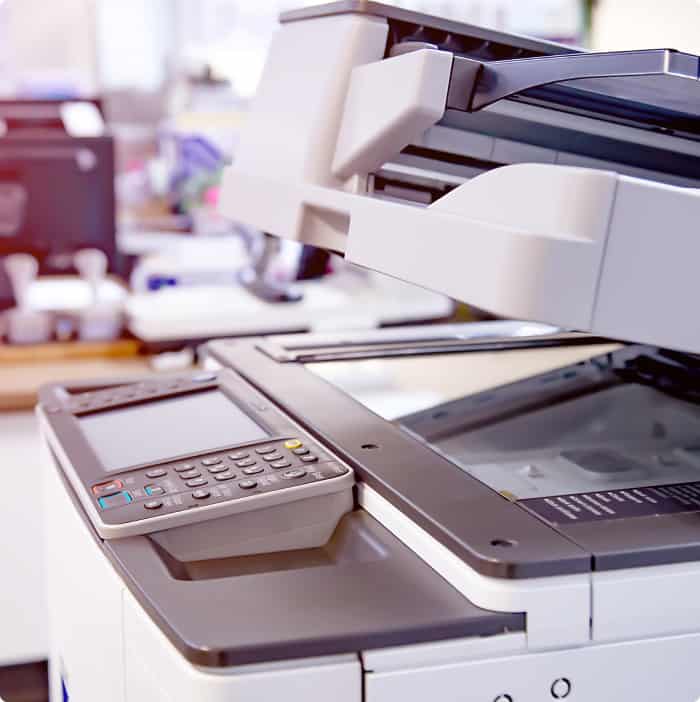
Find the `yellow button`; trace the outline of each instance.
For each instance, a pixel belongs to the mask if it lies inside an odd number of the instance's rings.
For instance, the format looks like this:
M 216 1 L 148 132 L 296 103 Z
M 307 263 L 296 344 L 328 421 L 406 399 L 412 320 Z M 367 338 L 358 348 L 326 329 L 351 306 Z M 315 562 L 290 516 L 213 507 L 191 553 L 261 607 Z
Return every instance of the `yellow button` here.
M 302 442 L 296 439 L 292 439 L 294 440 L 287 440 L 285 443 L 285 447 L 288 449 L 294 449 L 299 448 L 302 446 Z

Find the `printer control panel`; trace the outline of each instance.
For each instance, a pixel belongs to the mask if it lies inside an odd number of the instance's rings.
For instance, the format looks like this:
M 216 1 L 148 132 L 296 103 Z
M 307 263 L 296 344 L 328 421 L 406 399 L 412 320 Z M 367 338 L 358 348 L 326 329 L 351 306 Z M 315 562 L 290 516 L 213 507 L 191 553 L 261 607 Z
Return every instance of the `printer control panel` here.
M 156 514 L 168 514 L 206 505 L 211 505 L 233 500 L 245 500 L 253 496 L 273 493 L 295 487 L 306 486 L 347 474 L 351 469 L 331 457 L 311 440 L 294 437 L 285 437 L 243 446 L 231 446 L 226 449 L 150 466 L 138 470 L 121 473 L 91 486 L 92 496 L 104 522 L 118 524 L 147 518 Z
M 352 508 L 353 471 L 312 437 L 238 374 L 229 369 L 214 373 L 201 372 L 75 389 L 57 384 L 41 390 L 39 411 L 43 434 L 100 537 L 115 538 L 158 532 L 223 517 L 235 517 L 240 531 L 244 514 L 251 514 L 248 524 L 261 519 L 259 510 L 265 510 L 265 525 L 254 528 L 257 535 L 273 522 L 279 530 L 314 531 L 314 523 L 333 521 L 327 515 Z

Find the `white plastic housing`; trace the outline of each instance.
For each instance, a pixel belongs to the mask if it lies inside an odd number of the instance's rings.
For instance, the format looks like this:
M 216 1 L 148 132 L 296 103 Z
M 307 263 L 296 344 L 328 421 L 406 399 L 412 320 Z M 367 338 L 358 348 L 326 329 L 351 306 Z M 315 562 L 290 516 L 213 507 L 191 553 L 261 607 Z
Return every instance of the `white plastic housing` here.
M 351 14 L 295 21 L 282 25 L 274 41 L 235 164 L 225 172 L 221 201 L 224 214 L 274 234 L 343 252 L 350 261 L 449 295 L 506 317 L 530 319 L 627 340 L 650 343 L 700 353 L 700 325 L 692 323 L 697 286 L 694 265 L 700 251 L 700 239 L 694 229 L 700 213 L 700 192 L 601 170 L 560 165 L 525 163 L 503 167 L 471 179 L 426 208 L 367 196 L 367 175 L 408 144 L 420 144 L 443 113 L 452 60 L 449 52 L 426 49 L 384 59 L 388 25 L 384 19 Z M 464 132 L 466 142 L 479 136 Z

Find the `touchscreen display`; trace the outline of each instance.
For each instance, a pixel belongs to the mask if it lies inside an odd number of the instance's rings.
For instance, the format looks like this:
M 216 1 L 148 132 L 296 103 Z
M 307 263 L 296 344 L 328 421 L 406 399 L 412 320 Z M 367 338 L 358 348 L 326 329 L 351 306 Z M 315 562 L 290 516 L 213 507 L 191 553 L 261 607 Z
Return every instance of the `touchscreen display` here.
M 226 446 L 267 438 L 269 434 L 220 391 L 212 390 L 98 413 L 79 418 L 81 429 L 106 470 L 112 472 L 142 464 L 165 460 Z

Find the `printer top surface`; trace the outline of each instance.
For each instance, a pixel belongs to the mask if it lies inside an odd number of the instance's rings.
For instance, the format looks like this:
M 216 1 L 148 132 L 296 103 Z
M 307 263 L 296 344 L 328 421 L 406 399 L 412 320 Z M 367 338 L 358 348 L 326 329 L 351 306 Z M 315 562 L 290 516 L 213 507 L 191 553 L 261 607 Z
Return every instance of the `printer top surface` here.
M 341 334 L 335 347 L 326 335 L 315 350 L 310 341 L 304 350 L 300 337 L 269 339 L 256 345 L 222 341 L 208 345 L 213 357 L 250 377 L 262 390 L 327 441 L 354 466 L 357 475 L 477 571 L 488 576 L 517 579 L 682 562 L 699 558 L 700 469 L 698 437 L 700 387 L 697 358 L 644 346 L 622 346 L 599 339 L 573 337 L 562 347 L 560 336 L 535 340 L 533 349 L 521 348 L 528 339 L 475 339 L 471 348 L 465 335 L 432 347 L 420 336 L 393 347 L 388 343 L 393 333 L 386 329 L 384 343 Z M 576 503 L 583 498 L 592 508 Z M 621 505 L 615 510 L 605 500 Z
M 700 397 L 697 360 L 687 356 L 640 346 L 604 346 L 594 347 L 507 352 L 440 355 L 395 357 L 310 363 L 305 367 L 406 433 L 503 498 L 516 505 L 591 554 L 593 570 L 611 570 L 697 558 L 700 541 L 697 530 L 700 507 Z M 504 522 L 503 533 L 515 528 Z M 517 542 L 520 534 L 513 533 L 509 538 Z

